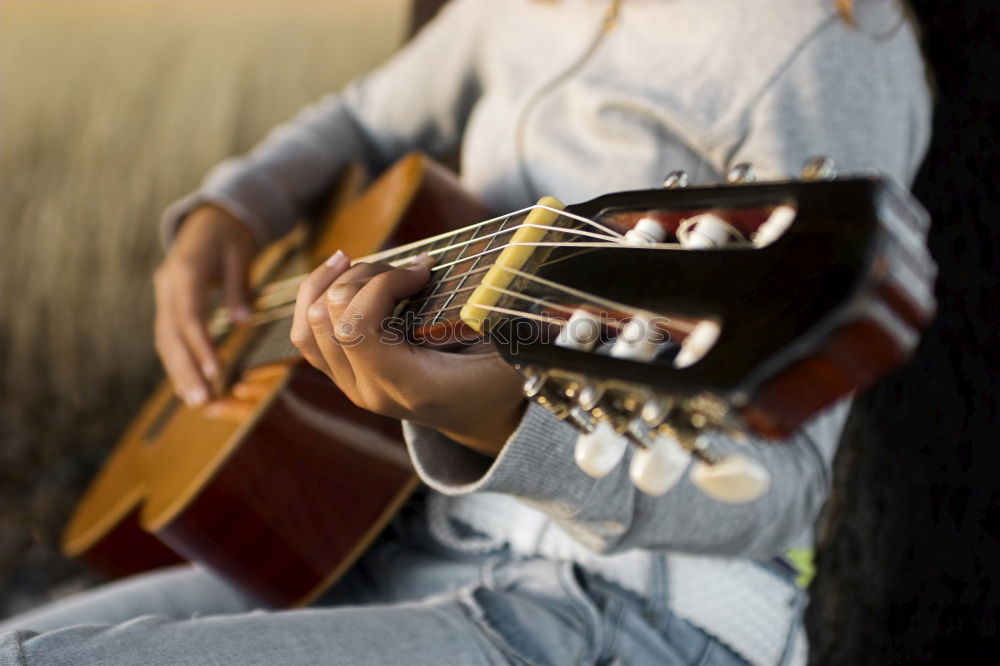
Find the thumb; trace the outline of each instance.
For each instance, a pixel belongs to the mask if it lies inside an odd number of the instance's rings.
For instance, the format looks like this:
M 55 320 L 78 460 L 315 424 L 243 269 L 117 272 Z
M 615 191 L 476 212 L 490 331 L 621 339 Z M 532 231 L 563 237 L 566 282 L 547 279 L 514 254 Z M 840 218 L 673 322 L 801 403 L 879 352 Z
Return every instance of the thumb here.
M 248 276 L 250 257 L 245 253 L 236 248 L 228 247 L 225 251 L 224 256 L 223 279 L 223 298 L 231 318 L 235 321 L 244 323 L 250 319 Z

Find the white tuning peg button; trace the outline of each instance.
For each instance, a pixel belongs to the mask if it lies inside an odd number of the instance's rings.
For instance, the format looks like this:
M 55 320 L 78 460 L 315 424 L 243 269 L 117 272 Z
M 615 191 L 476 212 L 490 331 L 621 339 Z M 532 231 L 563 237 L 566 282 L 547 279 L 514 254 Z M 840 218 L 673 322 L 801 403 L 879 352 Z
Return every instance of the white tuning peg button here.
M 600 341 L 602 326 L 601 319 L 596 315 L 582 308 L 574 311 L 557 336 L 555 344 L 560 347 L 585 351 L 590 351 Z
M 612 357 L 645 362 L 652 360 L 658 352 L 660 346 L 666 339 L 653 320 L 643 315 L 635 315 L 622 328 L 620 335 L 611 349 L 610 353 Z
M 627 440 L 616 432 L 607 422 L 602 421 L 597 423 L 593 430 L 589 433 L 581 434 L 578 438 L 574 454 L 575 460 L 582 471 L 594 478 L 602 478 L 612 471 L 622 458 L 627 447 Z
M 741 454 L 736 454 L 725 457 L 713 465 L 698 461 L 691 473 L 691 481 L 707 495 L 718 501 L 735 504 L 747 503 L 760 497 L 768 490 L 770 483 L 769 473 L 762 465 Z
M 630 467 L 630 476 L 635 486 L 645 493 L 656 496 L 664 494 L 678 483 L 691 460 L 691 456 L 673 439 L 661 436 L 654 440 L 649 448 L 635 450 Z
M 790 206 L 786 205 L 782 205 L 776 207 L 769 216 L 760 226 L 755 233 L 753 237 L 753 242 L 756 247 L 764 247 L 774 242 L 784 234 L 786 230 L 790 227 L 796 216 L 796 210 Z
M 650 245 L 662 242 L 666 237 L 666 232 L 663 228 L 655 219 L 648 217 L 643 217 L 638 220 L 633 228 L 626 232 L 624 239 L 625 243 L 629 245 L 640 246 Z
M 681 348 L 673 362 L 676 368 L 685 368 L 691 366 L 702 358 L 711 350 L 721 333 L 721 326 L 713 321 L 705 319 L 698 322 L 681 344 Z

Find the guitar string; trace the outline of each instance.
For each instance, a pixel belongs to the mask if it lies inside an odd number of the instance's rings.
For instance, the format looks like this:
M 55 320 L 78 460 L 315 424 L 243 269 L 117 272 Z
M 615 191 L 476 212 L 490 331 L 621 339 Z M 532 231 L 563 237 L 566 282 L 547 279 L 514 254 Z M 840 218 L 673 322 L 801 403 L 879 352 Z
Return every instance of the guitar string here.
M 611 228 L 585 217 L 543 204 L 536 204 L 529 207 L 479 223 L 461 229 L 405 245 L 387 249 L 358 259 L 365 262 L 382 261 L 389 257 L 407 252 L 449 236 L 459 235 L 486 224 L 495 223 L 502 224 L 514 216 L 525 215 L 535 210 L 547 210 L 559 216 L 571 219 L 593 227 L 614 238 L 623 239 L 624 235 Z M 505 232 L 516 229 L 525 223 L 502 230 Z M 566 228 L 558 228 L 563 231 L 573 231 Z M 480 236 L 475 240 L 480 240 L 486 237 Z M 408 254 L 404 258 L 414 255 Z M 464 244 L 475 241 L 468 241 Z
M 503 270 L 514 273 L 518 277 L 541 284 L 558 292 L 563 292 L 581 299 L 582 302 L 608 309 L 628 313 L 632 316 L 644 316 L 651 319 L 665 316 L 645 309 L 597 296 L 593 294 L 557 283 L 511 267 L 499 266 Z M 480 285 L 514 298 L 531 302 L 553 309 L 571 313 L 580 308 L 563 305 L 515 291 L 492 285 Z M 294 306 L 286 306 L 281 314 L 262 319 L 259 323 L 266 323 L 294 313 Z M 672 320 L 673 327 L 685 332 L 693 331 L 693 325 L 682 320 Z M 457 304 L 440 308 L 432 314 L 435 319 L 444 312 L 461 308 L 466 304 Z M 609 317 L 602 317 L 602 321 L 617 328 L 621 327 L 621 320 Z M 509 314 L 528 316 L 533 313 L 511 310 Z M 488 306 L 484 304 L 478 304 L 474 306 L 489 310 L 499 306 Z M 481 286 L 463 288 L 461 291 L 471 290 Z
M 622 239 L 621 234 L 594 221 L 562 210 L 539 204 L 528 208 L 413 243 L 364 257 L 358 261 L 390 257 L 431 245 L 443 239 L 453 238 L 488 225 L 498 223 L 502 225 L 519 214 L 537 209 L 544 209 L 580 221 Z M 254 315 L 249 324 L 255 326 L 294 314 L 294 307 L 281 307 L 295 300 L 291 293 L 285 294 L 274 290 L 281 283 L 271 283 L 265 290 L 272 290 L 258 298 Z M 623 245 L 620 240 L 616 242 L 583 243 L 577 242 L 512 242 L 469 256 L 461 256 L 456 260 L 433 266 L 432 271 L 449 269 L 456 265 L 469 262 L 512 246 L 593 248 L 616 247 Z M 456 248 L 462 248 L 508 233 L 514 233 L 518 229 L 525 226 L 559 234 L 602 239 L 602 235 L 583 230 L 524 223 L 481 236 L 474 236 L 468 240 L 433 250 L 427 254 L 444 254 Z M 470 287 L 438 293 L 412 301 L 409 305 L 438 297 L 452 298 L 455 294 L 474 289 Z M 485 267 L 446 277 L 445 283 L 477 273 L 489 270 L 494 264 Z M 299 275 L 285 280 L 286 291 L 296 290 L 306 275 Z M 677 244 L 657 244 L 669 248 Z M 437 311 L 437 316 L 444 312 L 443 308 Z
M 443 254 L 455 249 L 464 248 L 506 234 L 512 234 L 522 228 L 532 228 L 567 235 L 576 235 L 582 237 L 602 239 L 606 237 L 588 231 L 543 225 L 522 223 L 509 228 L 474 238 L 467 241 L 450 245 L 430 251 L 428 255 Z M 309 274 L 302 274 L 272 284 L 263 290 L 255 301 L 254 306 L 280 305 L 288 301 L 281 301 L 280 298 L 286 298 L 290 301 L 295 298 L 289 293 L 297 289 Z M 515 243 L 507 243 L 480 253 L 471 255 L 464 255 L 453 261 L 435 265 L 431 270 L 440 270 L 505 248 Z M 354 263 L 364 262 L 368 257 L 363 257 Z M 414 255 L 409 255 L 403 259 L 408 258 Z M 404 261 L 400 258 L 397 262 Z
M 605 244 L 579 243 L 538 243 L 523 242 L 505 244 L 484 252 L 466 256 L 457 261 L 436 265 L 431 268 L 432 272 L 441 270 L 497 252 L 512 246 L 537 247 L 582 247 L 587 248 L 622 247 L 616 243 Z M 265 312 L 270 309 L 280 307 L 294 302 L 297 298 L 298 284 L 294 288 L 290 288 L 282 292 L 269 294 L 266 298 L 259 298 L 254 303 L 254 312 Z M 497 264 L 493 263 L 464 273 L 448 276 L 447 281 L 487 271 Z M 425 298 L 448 296 L 456 292 L 452 291 L 440 292 Z M 226 315 L 220 312 L 217 318 L 222 322 L 227 321 Z
M 522 223 L 511 227 L 465 241 L 429 251 L 425 254 L 433 256 L 480 243 L 505 234 L 513 234 L 522 228 L 531 228 L 558 233 L 598 239 L 608 243 L 607 237 L 598 234 L 577 229 L 570 229 L 543 225 Z M 309 276 L 305 273 L 270 284 L 262 290 L 258 298 L 267 301 L 273 300 L 276 294 L 282 294 L 295 289 Z M 472 255 L 465 255 L 449 263 L 438 264 L 433 267 L 434 270 L 448 267 L 486 254 L 504 249 L 515 243 L 507 243 L 478 254 Z M 416 255 L 410 254 L 390 262 L 395 267 L 406 265 L 408 259 L 412 259 Z M 354 263 L 372 262 L 377 254 L 357 259 Z M 623 244 L 619 241 L 613 239 L 613 244 Z
M 568 324 L 571 319 L 555 317 L 551 315 L 495 305 L 482 304 L 477 306 L 485 310 L 538 321 L 549 325 L 564 326 Z M 669 334 L 673 329 L 688 333 L 693 329 L 692 325 L 683 321 L 671 320 L 671 326 L 667 328 L 660 328 Z M 623 320 L 603 316 L 600 323 L 620 331 L 624 326 Z M 514 297 L 525 299 L 526 295 L 515 292 L 507 292 Z M 555 308 L 564 311 L 569 311 L 574 309 L 559 306 Z
M 297 286 L 295 290 L 280 294 L 281 300 L 261 305 L 261 299 L 255 300 L 255 307 L 247 324 L 252 327 L 264 325 L 294 315 Z M 220 335 L 229 325 L 231 320 L 220 310 L 209 324 L 210 332 L 214 335 Z M 407 301 L 407 305 L 418 303 L 438 297 L 445 297 L 462 292 L 474 290 L 478 285 L 448 291 Z M 495 264 L 489 265 L 449 276 L 445 282 L 489 271 Z M 543 267 L 564 260 L 560 258 L 548 262 L 544 262 L 539 266 Z M 466 259 L 472 261 L 473 256 Z
M 255 311 L 277 306 L 283 305 L 296 299 L 298 289 L 307 274 L 303 274 L 285 282 L 290 282 L 280 290 L 265 290 L 253 303 Z M 480 258 L 488 254 L 501 251 L 507 247 L 522 243 L 507 243 L 473 255 L 463 255 L 452 261 L 435 265 L 431 268 L 432 272 L 449 268 L 453 266 Z M 448 276 L 445 282 L 489 269 L 492 265 L 477 270 Z M 568 231 L 560 228 L 537 225 L 525 225 L 563 233 Z M 564 243 L 559 246 L 584 246 L 584 244 L 576 243 Z M 476 241 L 485 240 L 499 234 L 489 234 L 491 235 L 477 238 Z M 518 227 L 513 227 L 500 233 L 513 233 Z M 443 292 L 435 295 L 446 296 L 449 292 Z M 451 248 L 463 247 L 461 245 L 455 245 Z M 445 251 L 449 248 L 441 248 Z M 469 245 L 474 243 L 464 244 Z
M 632 316 L 643 316 L 650 319 L 665 317 L 665 315 L 654 313 L 648 310 L 601 297 L 596 295 L 548 280 L 510 267 L 500 266 L 501 269 L 514 273 L 518 277 L 541 284 L 559 292 L 563 292 L 581 299 L 582 302 L 600 306 L 606 309 L 628 313 Z M 541 303 L 548 306 L 565 311 L 574 311 L 579 308 L 560 305 L 534 298 L 525 294 L 489 285 L 482 285 L 488 288 L 496 290 L 511 296 Z M 681 320 L 673 320 L 675 327 L 686 332 L 690 332 L 694 326 Z M 465 304 L 446 307 L 442 311 L 463 307 Z M 478 304 L 473 307 L 482 307 Z
M 560 292 L 564 292 L 570 295 L 575 296 L 585 302 L 589 302 L 609 309 L 632 313 L 633 316 L 644 316 L 651 319 L 662 316 L 645 309 L 633 306 L 602 297 L 571 287 L 507 266 L 498 266 L 503 270 L 513 273 L 517 277 L 538 283 Z
M 628 313 L 634 316 L 648 311 L 611 300 L 602 298 L 537 277 L 519 270 L 503 267 L 521 277 L 538 282 L 550 287 L 576 295 L 593 304 Z M 560 318 L 547 313 L 540 313 L 492 304 L 479 304 L 475 306 L 487 311 L 530 319 L 553 325 L 564 326 L 569 322 L 570 317 Z M 507 289 L 490 285 L 482 285 L 487 288 L 517 300 L 538 304 L 549 309 L 571 314 L 582 306 L 572 307 Z M 695 324 L 684 319 L 670 317 L 667 321 L 656 327 L 668 334 L 681 333 L 690 334 Z M 602 311 L 600 315 L 600 324 L 621 331 L 626 324 L 627 318 L 615 318 Z M 274 316 L 266 321 L 284 318 L 293 313 L 294 305 L 284 307 L 280 316 Z M 444 311 L 462 307 L 462 305 L 446 306 L 434 314 L 434 322 Z M 254 321 L 254 325 L 266 323 L 265 320 Z
M 574 312 L 577 308 L 562 305 L 536 297 L 499 287 L 488 285 L 483 285 L 487 288 L 496 291 L 514 298 L 542 305 L 551 309 L 569 313 Z M 545 319 L 551 323 L 563 324 L 569 319 L 562 319 L 548 315 L 541 315 L 524 310 L 517 310 L 494 305 L 478 304 L 474 307 L 539 320 Z M 253 321 L 251 325 L 259 325 L 286 318 L 294 313 L 294 304 L 280 309 L 280 315 L 277 311 L 268 313 L 268 317 L 263 316 Z M 618 330 L 624 326 L 623 321 L 612 317 L 602 317 L 601 322 Z M 463 303 L 442 308 L 433 314 L 433 320 L 443 312 L 463 307 Z M 466 289 L 473 289 L 477 287 L 470 287 Z
M 465 256 L 458 260 L 436 265 L 431 268 L 432 272 L 442 270 L 454 265 L 467 262 L 476 258 L 501 251 L 508 247 L 546 247 L 563 248 L 567 247 L 585 249 L 630 248 L 634 246 L 608 242 L 561 242 L 555 241 L 549 242 L 540 241 L 536 242 L 513 242 L 476 254 Z M 288 290 L 282 296 L 285 300 L 278 300 L 278 296 L 273 298 L 274 302 L 267 305 L 264 309 L 281 306 L 294 301 L 297 295 Z M 678 249 L 683 247 L 675 243 L 658 243 L 642 246 L 646 249 Z M 487 271 L 494 266 L 501 266 L 495 263 L 469 272 L 469 274 Z M 434 295 L 435 297 L 448 295 L 452 292 L 442 292 Z M 458 274 L 454 276 L 449 276 L 449 280 L 460 277 L 466 274 Z M 542 266 L 549 265 L 544 262 Z M 561 258 L 552 262 L 561 260 Z
M 408 300 L 407 304 L 419 303 L 434 298 L 453 295 L 459 293 L 476 289 L 479 284 L 466 287 L 457 288 L 450 291 Z M 493 263 L 484 267 L 471 269 L 471 270 L 453 275 L 449 275 L 437 284 L 449 282 L 472 275 L 488 271 L 493 267 Z M 585 252 L 584 251 L 576 252 L 540 263 L 539 268 L 547 267 L 566 260 L 574 258 Z M 569 244 L 575 247 L 576 244 Z
M 445 285 L 455 279 L 459 279 L 457 288 L 461 288 L 468 279 L 469 275 L 460 277 L 450 275 L 457 266 L 453 266 L 448 268 L 444 275 L 440 276 L 430 289 L 429 296 L 422 299 L 422 303 L 416 312 L 417 316 L 421 316 L 423 309 L 430 304 L 432 300 Z M 475 247 L 474 245 L 466 245 L 456 252 L 456 259 L 462 258 L 469 249 Z M 457 292 L 454 288 L 451 293 L 440 296 L 446 299 L 445 306 L 453 301 Z M 498 236 L 492 236 L 485 242 L 485 248 L 491 247 Z M 474 270 L 481 261 L 481 257 L 470 261 L 472 261 L 470 270 Z M 479 228 L 471 234 L 468 240 L 473 241 L 479 236 Z M 412 308 L 412 304 L 402 303 L 399 308 Z M 499 230 L 503 230 L 506 225 L 506 222 L 499 224 Z M 435 315 L 435 322 L 439 315 Z
M 489 254 L 501 251 L 508 247 L 572 247 L 584 249 L 597 249 L 611 247 L 635 247 L 619 241 L 586 242 L 543 241 L 518 241 L 504 244 L 476 254 L 462 256 L 456 260 L 434 265 L 430 270 L 437 271 Z M 297 289 L 309 274 L 302 274 L 282 281 L 286 285 L 280 292 L 276 290 L 262 292 L 255 305 L 263 301 L 262 306 L 281 305 L 294 299 L 290 292 Z M 588 237 L 601 238 L 598 235 L 578 230 L 543 225 L 525 224 L 477 238 L 469 242 L 457 244 L 427 253 L 432 254 L 477 243 L 490 237 L 513 232 L 524 226 L 565 234 L 573 234 Z M 678 249 L 682 247 L 679 243 L 655 243 L 642 246 L 648 249 Z M 401 259 L 393 266 L 401 266 L 407 264 Z M 289 301 L 277 300 L 283 297 Z M 405 258 L 412 258 L 412 254 Z M 364 258 L 356 260 L 362 262 Z
M 518 215 L 527 215 L 530 211 L 538 209 L 551 211 L 559 215 L 593 227 L 613 238 L 624 238 L 623 234 L 591 219 L 563 210 L 540 204 L 532 206 L 455 230 L 358 258 L 355 262 L 377 262 L 396 255 L 404 255 L 395 261 L 415 256 L 418 252 L 406 253 L 445 239 L 473 231 L 482 226 L 492 224 L 501 224 Z M 293 284 L 297 286 L 309 274 L 301 274 L 271 283 L 262 290 L 262 294 Z M 483 240 L 487 236 L 481 236 L 449 247 L 458 247 Z M 524 223 L 500 230 L 500 234 L 516 231 Z M 557 228 L 561 231 L 570 231 L 564 228 Z

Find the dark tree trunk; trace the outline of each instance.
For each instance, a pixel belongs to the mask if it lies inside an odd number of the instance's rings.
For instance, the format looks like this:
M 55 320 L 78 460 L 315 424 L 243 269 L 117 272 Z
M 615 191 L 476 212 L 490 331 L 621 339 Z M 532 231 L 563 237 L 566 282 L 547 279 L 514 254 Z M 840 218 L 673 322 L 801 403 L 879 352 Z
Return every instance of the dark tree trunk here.
M 996 639 L 1000 623 L 1000 449 L 1000 221 L 998 153 L 995 136 L 1000 109 L 1000 4 L 993 0 L 917 0 L 911 3 L 924 30 L 925 51 L 934 70 L 938 90 L 933 143 L 913 189 L 934 217 L 928 244 L 939 265 L 938 316 L 911 363 L 856 399 L 837 460 L 834 493 L 820 533 L 818 571 L 807 616 L 814 664 L 958 663 L 997 663 Z

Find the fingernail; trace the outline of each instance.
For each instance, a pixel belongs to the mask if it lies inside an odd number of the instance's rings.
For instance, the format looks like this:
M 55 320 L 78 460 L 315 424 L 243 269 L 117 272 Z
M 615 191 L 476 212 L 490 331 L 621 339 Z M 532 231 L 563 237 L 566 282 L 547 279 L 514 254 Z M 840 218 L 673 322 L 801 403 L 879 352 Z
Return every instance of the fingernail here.
M 219 372 L 218 365 L 212 360 L 206 360 L 201 364 L 202 371 L 205 376 L 209 378 L 213 378 L 217 376 Z
M 188 390 L 185 395 L 185 402 L 190 407 L 198 407 L 205 403 L 207 399 L 207 392 L 203 387 L 198 386 Z
M 343 264 L 346 259 L 347 259 L 347 255 L 341 250 L 337 250 L 333 255 L 326 260 L 325 265 L 329 267 L 337 266 Z
M 415 271 L 422 271 L 427 269 L 434 265 L 435 261 L 428 253 L 423 253 L 413 258 L 407 268 L 407 269 Z
M 237 306 L 231 309 L 231 318 L 235 321 L 242 323 L 246 323 L 250 318 L 250 310 L 245 306 Z

